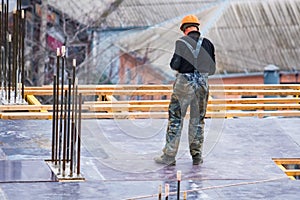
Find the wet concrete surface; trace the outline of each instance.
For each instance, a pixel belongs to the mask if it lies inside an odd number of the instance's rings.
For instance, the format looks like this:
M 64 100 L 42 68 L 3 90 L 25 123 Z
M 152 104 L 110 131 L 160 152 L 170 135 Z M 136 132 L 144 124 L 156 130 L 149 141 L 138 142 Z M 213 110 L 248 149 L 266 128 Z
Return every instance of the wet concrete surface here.
M 181 191 L 188 191 L 188 200 L 203 199 L 299 199 L 300 192 L 299 190 L 300 182 L 290 180 L 274 163 L 271 158 L 300 157 L 300 138 L 299 134 L 300 126 L 300 118 L 238 118 L 236 119 L 207 119 L 205 132 L 204 163 L 200 166 L 193 166 L 187 146 L 187 123 L 184 127 L 176 166 L 164 167 L 153 162 L 153 157 L 160 154 L 164 143 L 167 121 L 163 119 L 131 120 L 84 120 L 82 126 L 82 162 L 81 172 L 87 181 L 81 182 L 69 182 L 65 183 L 53 181 L 51 169 L 47 168 L 44 160 L 51 158 L 51 140 L 52 122 L 48 120 L 0 120 L 0 199 L 26 200 L 37 199 L 137 199 L 157 199 L 158 185 L 170 184 L 170 191 L 175 193 L 168 199 L 176 199 L 176 170 L 182 170 Z

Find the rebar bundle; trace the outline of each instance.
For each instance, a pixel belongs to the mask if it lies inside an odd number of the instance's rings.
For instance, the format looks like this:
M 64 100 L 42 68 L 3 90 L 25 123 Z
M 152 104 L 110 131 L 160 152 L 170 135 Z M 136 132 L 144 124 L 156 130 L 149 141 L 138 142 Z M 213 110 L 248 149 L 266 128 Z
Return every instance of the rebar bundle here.
M 1 104 L 22 104 L 26 103 L 24 99 L 24 75 L 25 77 L 24 68 L 24 52 L 25 44 L 24 46 L 25 38 L 25 24 L 26 20 L 25 16 L 25 11 L 21 9 L 21 0 L 17 0 L 17 7 L 13 11 L 12 15 L 13 21 L 13 25 L 9 24 L 9 19 L 11 15 L 9 12 L 9 0 L 2 0 L 0 12 L 0 46 L 1 50 L 0 57 L 0 72 L 1 90 L 0 94 Z
M 52 156 L 50 161 L 50 165 L 59 180 L 84 180 L 80 173 L 81 125 L 81 117 L 82 93 L 78 94 L 78 80 L 76 76 L 76 60 L 73 60 L 73 68 L 72 73 L 69 77 L 65 77 L 66 53 L 65 46 L 62 46 L 62 48 L 57 50 L 57 63 L 56 74 L 54 74 L 53 89 L 53 105 L 52 128 Z M 68 83 L 65 88 L 65 80 L 67 79 Z

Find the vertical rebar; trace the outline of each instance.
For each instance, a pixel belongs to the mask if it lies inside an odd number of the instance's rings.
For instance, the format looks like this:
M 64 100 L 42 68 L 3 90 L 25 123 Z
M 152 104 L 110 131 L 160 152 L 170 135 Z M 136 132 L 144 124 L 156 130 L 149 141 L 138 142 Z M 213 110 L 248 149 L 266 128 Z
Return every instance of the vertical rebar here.
M 21 69 L 21 64 L 20 66 L 21 62 L 20 64 L 21 58 L 21 37 L 22 33 L 21 20 L 21 0 L 17 0 L 17 48 L 18 54 L 17 65 L 19 72 Z
M 24 91 L 25 81 L 25 41 L 26 25 L 26 17 L 25 12 L 26 11 L 22 10 L 21 17 L 21 23 L 22 29 L 21 27 L 22 32 L 21 39 L 21 69 L 22 73 L 21 77 L 22 89 L 22 99 L 25 99 Z
M 67 98 L 68 92 L 69 91 L 65 90 L 65 94 L 64 109 L 64 129 L 63 136 L 64 134 L 63 139 L 63 166 L 62 164 L 63 171 L 62 175 L 65 176 L 66 164 L 66 149 L 67 133 Z
M 70 76 L 68 79 L 68 114 L 67 131 L 67 159 L 69 162 L 70 152 L 69 154 L 70 150 L 70 133 L 71 129 L 70 131 L 71 121 L 71 98 L 72 92 L 71 94 L 72 90 L 72 80 Z
M 70 128 L 72 127 L 71 124 L 71 106 L 72 92 L 72 85 L 74 89 L 75 78 L 76 74 L 75 76 L 76 70 L 75 72 L 76 66 L 76 60 L 74 59 L 73 58 L 72 77 L 69 77 L 69 106 L 68 111 L 69 109 L 68 118 L 68 127 Z M 71 130 L 69 129 L 68 134 L 69 132 L 68 139 L 69 139 L 68 144 L 68 154 L 67 156 L 69 160 L 70 146 L 70 138 L 73 132 L 71 128 Z M 73 104 L 72 105 L 72 110 L 74 109 Z M 74 97 L 73 95 L 73 99 L 72 101 L 74 101 Z M 73 116 L 73 112 L 72 111 L 72 116 Z
M 17 89 L 17 76 L 16 78 L 17 70 L 17 59 L 18 55 L 17 54 L 18 49 L 17 44 L 18 44 L 17 29 L 17 22 L 18 24 L 17 15 L 17 10 L 14 9 L 13 14 L 13 33 L 12 42 L 13 46 L 12 67 L 12 89 L 14 92 L 14 103 L 16 103 Z
M 2 0 L 1 8 L 0 13 L 0 46 L 4 45 L 3 44 L 3 36 L 2 38 L 3 34 L 3 20 L 2 22 L 3 18 L 3 15 L 4 1 Z
M 55 133 L 56 127 L 56 94 L 55 96 L 56 92 L 56 75 L 53 75 L 53 109 L 52 126 L 52 159 L 51 159 L 53 163 L 55 156 L 55 145 L 56 137 L 55 139 L 56 131 Z
M 181 176 L 181 171 L 177 171 L 177 200 L 180 200 L 180 190 Z
M 1 46 L 2 63 L 2 78 L 1 85 L 2 89 L 1 90 L 3 97 L 4 98 L 6 98 L 5 94 L 7 93 L 5 93 L 6 89 L 6 72 L 5 57 L 5 50 L 3 46 Z
M 55 92 L 56 98 L 56 134 L 55 151 L 55 165 L 57 165 L 58 157 L 58 129 L 59 113 L 59 79 L 60 75 L 59 71 L 60 67 L 60 50 L 58 47 L 57 52 L 56 71 L 57 75 L 56 77 L 57 79 L 56 84 L 57 82 L 56 90 L 56 94 Z
M 75 115 L 75 106 L 76 90 L 76 86 L 75 76 L 76 78 L 75 72 L 75 68 L 73 64 L 73 75 L 72 96 L 72 119 L 71 136 L 71 144 L 70 157 L 71 155 L 70 164 L 70 176 L 73 176 L 73 172 L 74 154 L 74 148 L 75 134 L 76 130 Z
M 169 184 L 165 184 L 165 200 L 168 200 L 169 196 Z
M 1 60 L 0 67 L 0 76 L 1 86 L 0 86 L 1 88 L 0 99 L 2 99 L 3 91 L 3 82 L 4 78 L 3 71 L 3 60 L 4 58 L 2 53 L 3 41 L 3 12 L 4 4 L 4 0 L 2 0 L 0 14 L 0 46 L 1 50 L 0 55 L 0 62 Z
M 7 93 L 8 85 L 8 57 L 9 59 L 8 52 L 8 45 L 7 47 L 8 39 L 8 11 L 9 7 L 8 3 L 9 1 L 7 0 L 6 4 L 4 5 L 4 9 L 5 13 L 4 14 L 4 36 L 3 34 L 4 42 L 5 59 L 5 67 L 4 65 L 5 71 L 5 76 L 6 76 L 5 80 L 5 84 L 6 98 L 8 98 L 8 91 Z
M 63 114 L 64 96 L 64 70 L 65 58 L 65 54 L 64 45 L 62 48 L 62 53 L 61 57 L 62 61 L 61 74 L 61 88 L 60 107 L 60 122 L 59 139 L 59 170 L 60 172 L 61 164 L 61 157 L 62 143 L 62 139 L 63 129 L 62 131 L 63 125 Z
M 77 175 L 80 175 L 80 165 L 81 149 L 81 119 L 82 115 L 81 117 L 82 109 L 82 93 L 80 93 L 79 96 L 79 107 L 78 124 L 77 145 Z
M 159 191 L 158 196 L 158 200 L 161 200 L 162 198 L 162 185 L 159 185 Z
M 76 150 L 75 146 L 77 141 L 78 123 L 78 79 L 76 76 L 75 81 L 75 124 L 74 139 L 74 164 L 75 166 L 77 162 L 76 155 Z
M 1 100 L 2 96 L 3 85 L 2 82 L 3 84 L 3 79 L 4 77 L 2 76 L 3 72 L 3 64 L 2 60 L 4 59 L 2 55 L 2 44 L 1 46 L 2 40 L 0 43 L 0 62 L 1 60 L 0 65 L 0 82 L 1 86 L 0 84 L 1 89 L 0 98 Z M 0 38 L 2 38 L 1 32 L 0 34 Z M 0 13 L 0 16 L 2 16 L 2 13 Z M 2 27 L 0 27 L 0 31 L 2 28 Z M 3 25 L 0 24 L 0 25 L 1 26 Z M 1 22 L 1 19 L 0 21 Z
M 73 171 L 74 155 L 74 148 L 75 134 L 76 130 L 75 117 L 75 109 L 76 87 L 76 81 L 77 80 L 73 79 L 72 97 L 72 119 L 71 136 L 71 142 L 70 159 L 70 174 L 71 178 L 73 175 Z M 75 75 L 76 74 L 73 74 L 73 78 Z
M 75 127 L 74 114 L 73 116 L 74 110 L 72 109 L 72 117 L 71 132 L 71 140 L 70 155 L 70 175 L 68 176 L 72 177 L 73 175 L 73 165 L 74 153 L 73 155 L 74 147 L 74 137 Z M 74 100 L 73 98 L 72 104 L 72 108 L 75 108 L 74 107 Z
M 8 43 L 8 103 L 10 103 L 11 95 L 11 73 L 12 69 L 11 62 L 11 41 L 12 43 L 11 39 L 11 35 L 9 33 L 8 38 L 9 36 Z

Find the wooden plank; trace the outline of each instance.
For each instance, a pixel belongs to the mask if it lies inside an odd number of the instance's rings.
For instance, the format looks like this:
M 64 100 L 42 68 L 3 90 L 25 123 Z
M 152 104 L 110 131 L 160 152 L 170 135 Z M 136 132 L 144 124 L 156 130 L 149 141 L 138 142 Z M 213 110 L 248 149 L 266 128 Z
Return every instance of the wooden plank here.
M 273 160 L 276 164 L 280 165 L 285 164 L 299 164 L 300 166 L 300 158 L 273 158 Z
M 300 170 L 298 169 L 288 169 L 284 171 L 287 176 L 299 176 L 300 174 Z
M 163 119 L 168 118 L 168 112 L 125 112 L 121 113 L 82 113 L 82 118 L 85 119 L 158 119 Z
M 261 90 L 276 89 L 289 89 L 300 90 L 300 84 L 223 84 L 225 85 L 219 84 L 212 84 L 211 86 L 210 84 L 210 89 L 213 90 L 250 90 L 257 89 Z
M 209 104 L 207 107 L 208 110 L 295 110 L 300 109 L 300 104 Z
M 34 111 L 47 110 L 51 110 L 52 108 L 52 106 L 50 105 L 0 105 L 0 110 L 3 111 Z
M 277 116 L 300 116 L 300 111 L 258 111 L 254 112 L 249 111 L 245 112 L 207 112 L 206 114 L 206 118 L 223 118 L 242 117 L 256 117 Z M 99 118 L 168 118 L 168 112 L 129 112 L 127 113 L 83 113 L 84 117 L 82 118 L 94 118 L 92 117 Z M 187 114 L 188 118 L 189 114 Z
M 169 105 L 170 101 L 171 100 L 131 100 L 127 101 L 88 101 L 84 102 L 84 104 L 89 105 L 95 105 L 112 104 L 122 104 L 139 105 Z
M 82 90 L 171 90 L 173 87 L 174 86 L 170 84 L 166 85 L 124 85 L 120 84 L 122 85 L 79 85 L 78 87 L 79 91 Z M 52 90 L 52 85 L 45 85 L 41 87 L 25 87 L 26 90 L 28 88 L 29 90 L 33 89 L 40 90 Z M 64 89 L 66 90 L 69 88 L 65 84 Z
M 300 84 L 210 84 L 210 89 L 214 90 L 235 89 L 235 90 L 244 89 L 248 90 L 249 89 L 293 89 L 300 90 Z M 114 90 L 118 89 L 135 90 L 147 90 L 145 89 L 154 90 L 156 89 L 161 90 L 168 89 L 172 90 L 173 86 L 172 84 L 158 85 L 110 85 L 106 84 L 108 85 L 80 85 L 78 86 L 79 90 L 83 89 L 94 90 Z M 43 85 L 45 86 L 37 87 L 25 87 L 25 91 L 27 89 L 31 89 L 44 90 L 42 89 L 52 90 L 52 85 Z M 63 86 L 66 90 L 69 86 Z
M 95 105 L 90 107 L 90 111 L 104 111 L 113 112 L 124 111 L 128 111 L 132 112 L 134 111 L 151 112 L 164 111 L 168 111 L 168 105 L 139 105 L 121 104 L 110 104 L 106 105 L 105 104 L 101 105 Z
M 161 96 L 168 95 L 169 95 L 173 92 L 170 90 L 82 90 L 78 92 L 83 94 L 82 95 L 86 96 L 105 95 L 111 95 L 122 96 L 120 95 L 129 96 L 140 96 L 140 95 L 144 96 L 163 95 Z M 23 92 L 27 95 L 45 96 L 49 96 L 52 95 L 52 91 L 50 90 L 26 90 Z
M 234 110 L 295 110 L 300 109 L 300 104 L 217 104 L 211 105 L 213 104 L 209 104 L 207 107 L 208 112 L 209 111 L 214 111 L 227 110 L 225 111 Z M 102 104 L 90 105 L 90 111 L 97 111 L 95 112 L 104 111 L 112 112 L 127 111 L 141 111 L 145 112 L 154 111 L 168 111 L 169 104 L 157 105 L 146 105 L 124 104 L 116 104 L 112 103 L 114 104 Z
M 226 112 L 228 111 L 214 112 L 207 112 L 206 115 L 207 118 L 224 118 L 243 117 L 260 117 L 258 118 L 273 116 L 292 117 L 299 117 L 300 115 L 300 111 L 290 110 L 282 111 L 238 111 L 232 111 Z
M 210 90 L 210 95 L 235 95 L 244 96 L 242 95 L 249 96 L 255 96 L 259 95 L 270 96 L 281 96 L 296 95 L 300 95 L 300 90 L 257 90 L 251 89 L 253 90 L 248 90 L 242 89 L 244 90 Z
M 0 105 L 0 110 L 3 111 L 33 111 L 46 110 L 51 111 L 53 110 L 53 106 L 51 105 Z M 82 108 L 82 110 L 88 110 L 90 109 L 90 105 L 83 105 Z M 59 108 L 60 110 L 60 105 Z
M 82 115 L 83 119 L 109 119 L 113 118 L 126 119 L 153 118 L 168 118 L 168 112 L 123 112 L 111 113 L 91 112 L 87 113 L 85 111 Z M 258 117 L 275 116 L 296 117 L 294 116 L 300 117 L 300 111 L 258 111 L 254 112 L 248 111 L 246 112 L 207 112 L 206 115 L 207 118 L 221 118 L 244 117 Z M 1 119 L 15 119 L 13 120 L 22 119 L 52 119 L 52 112 L 45 113 L 39 112 L 10 112 L 8 113 L 2 113 Z M 189 115 L 187 113 L 187 118 Z
M 172 91 L 173 90 L 82 90 L 78 92 L 81 93 L 86 96 L 91 95 L 89 96 L 96 95 L 106 95 L 123 96 L 121 95 L 128 96 L 148 96 L 159 95 L 163 96 L 167 95 L 167 96 L 171 95 Z M 223 95 L 254 96 L 260 95 L 269 96 L 277 96 L 300 95 L 300 90 L 246 90 L 242 89 L 244 90 L 210 90 L 210 95 Z M 26 90 L 24 91 L 25 95 L 47 96 L 52 95 L 52 91 L 50 90 Z
M 277 97 L 279 98 L 238 98 L 220 99 L 209 99 L 208 102 L 210 104 L 239 104 L 259 103 L 300 103 L 300 98 L 283 98 Z
M 31 105 L 38 105 L 38 106 L 42 105 L 34 95 L 26 95 L 27 102 Z M 42 110 L 38 110 L 41 112 L 49 112 L 46 110 L 40 109 Z
M 219 99 L 210 99 L 208 100 L 208 104 L 237 104 L 262 103 L 300 103 L 300 98 L 283 98 L 277 97 L 279 98 L 239 98 Z M 140 105 L 162 105 L 169 104 L 171 100 L 135 100 L 121 101 L 117 101 L 113 100 L 115 101 L 87 101 L 83 103 L 89 105 L 111 104 L 121 104 Z
M 46 119 L 51 119 L 52 117 L 52 113 L 50 112 L 16 112 L 12 113 L 2 113 L 1 119 L 12 120 L 17 120 L 24 119 L 29 120 Z
M 118 100 L 112 95 L 107 95 L 105 96 L 107 100 L 108 101 L 113 102 L 117 102 Z
M 210 104 L 207 106 L 207 110 L 213 111 L 220 110 L 295 110 L 300 109 L 300 104 Z M 144 104 L 140 105 L 132 104 L 121 104 L 110 103 L 106 104 L 96 104 L 94 105 L 90 104 L 90 111 L 111 111 L 109 112 L 116 111 L 167 111 L 169 106 L 168 104 L 164 104 L 160 105 L 156 104 Z
M 268 85 L 266 84 L 248 85 L 211 85 L 210 95 L 222 95 L 226 98 L 218 99 L 209 98 L 208 111 L 206 117 L 249 117 L 282 116 L 299 116 L 300 103 L 300 99 L 290 97 L 300 95 L 300 84 Z M 116 101 L 115 96 L 145 96 L 154 95 L 169 96 L 172 92 L 172 85 L 81 85 L 78 92 L 84 95 L 105 96 L 112 101 L 104 102 L 100 101 L 94 102 L 85 102 L 83 106 L 84 110 L 91 112 L 83 114 L 90 117 L 95 116 L 98 118 L 117 117 L 122 118 L 143 118 L 146 116 L 163 118 L 167 118 L 168 114 L 168 110 L 169 100 L 146 100 L 120 101 Z M 40 87 L 25 87 L 25 94 L 32 95 L 52 95 L 52 86 L 44 86 Z M 52 110 L 52 105 L 36 105 L 36 107 L 27 107 L 23 105 L 13 106 L 15 107 L 5 107 L 0 106 L 0 110 L 10 111 L 31 110 L 35 110 L 39 109 Z M 16 114 L 12 113 L 4 113 L 3 118 L 19 118 L 21 119 L 27 116 L 30 118 L 38 118 L 40 115 L 28 116 L 32 113 L 27 114 L 16 112 Z M 278 96 L 278 98 L 231 98 L 229 99 L 225 97 L 232 95 L 239 97 L 242 96 Z M 287 99 L 279 96 L 289 96 Z M 116 113 L 103 113 L 105 112 L 118 112 Z M 42 114 L 40 117 L 43 118 Z
M 101 105 L 90 105 L 90 111 L 98 112 L 102 112 L 106 111 L 109 112 L 114 112 L 129 111 L 129 106 L 131 105 L 127 104 L 105 104 Z

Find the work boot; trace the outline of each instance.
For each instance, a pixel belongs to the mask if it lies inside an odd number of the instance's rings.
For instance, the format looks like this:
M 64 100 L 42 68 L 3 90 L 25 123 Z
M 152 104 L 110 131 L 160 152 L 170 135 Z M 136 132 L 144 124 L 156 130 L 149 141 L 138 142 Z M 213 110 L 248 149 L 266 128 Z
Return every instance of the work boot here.
M 193 160 L 193 165 L 199 165 L 203 163 L 203 160 L 199 154 L 194 155 L 196 156 L 192 156 Z
M 160 156 L 154 158 L 154 161 L 159 164 L 172 165 L 176 165 L 176 162 L 175 157 L 169 156 L 164 154 Z

